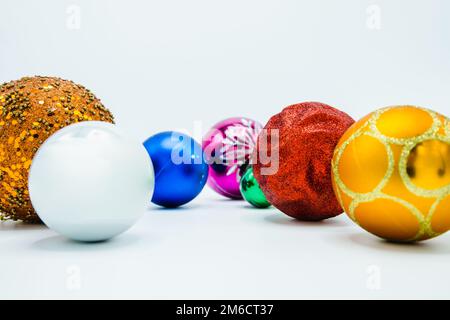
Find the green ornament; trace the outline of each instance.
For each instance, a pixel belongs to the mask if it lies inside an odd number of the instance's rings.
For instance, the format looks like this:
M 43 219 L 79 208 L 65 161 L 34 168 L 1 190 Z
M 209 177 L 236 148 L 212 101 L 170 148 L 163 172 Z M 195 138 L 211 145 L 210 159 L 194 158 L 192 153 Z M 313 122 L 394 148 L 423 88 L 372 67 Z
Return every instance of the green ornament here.
M 254 176 L 252 166 L 249 166 L 246 170 L 240 181 L 240 189 L 241 193 L 245 200 L 255 207 L 260 208 L 266 208 L 272 205 L 267 201 L 265 196 L 260 188 L 258 183 Z

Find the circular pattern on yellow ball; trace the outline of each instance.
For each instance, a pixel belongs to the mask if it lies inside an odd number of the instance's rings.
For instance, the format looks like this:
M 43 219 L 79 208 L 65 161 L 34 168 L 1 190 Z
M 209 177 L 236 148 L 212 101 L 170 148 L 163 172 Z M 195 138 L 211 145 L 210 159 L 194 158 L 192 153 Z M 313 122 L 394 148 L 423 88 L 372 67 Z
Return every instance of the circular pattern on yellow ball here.
M 374 137 L 366 135 L 361 135 L 352 140 L 345 148 L 338 166 L 340 176 L 344 184 L 351 190 L 358 193 L 366 193 L 370 192 L 378 186 L 382 180 L 387 170 L 389 161 L 385 146 L 380 141 Z M 355 153 L 359 154 L 355 163 L 354 158 Z M 367 170 L 371 172 L 371 175 L 366 175 Z
M 112 114 L 103 105 L 89 90 L 82 86 L 69 81 L 53 77 L 40 77 L 27 77 L 0 85 L 0 220 L 9 219 L 30 222 L 40 222 L 31 204 L 27 186 L 29 170 L 34 154 L 45 140 L 58 129 L 76 122 L 94 120 L 114 123 Z
M 413 106 L 396 106 L 377 110 L 357 122 L 345 133 L 336 147 L 332 163 L 333 183 L 336 195 L 348 216 L 366 230 L 382 238 L 395 241 L 418 241 L 434 237 L 448 230 L 450 226 L 450 179 L 447 175 L 450 171 L 450 151 L 449 118 L 427 109 Z
M 372 201 L 359 204 L 355 209 L 354 215 L 355 219 L 361 227 L 374 234 L 387 240 L 406 241 L 413 239 L 420 229 L 420 223 L 408 208 L 392 200 L 386 199 L 376 199 Z
M 425 110 L 410 106 L 403 106 L 395 108 L 387 109 L 386 111 L 381 113 L 376 123 L 376 126 L 380 133 L 388 137 L 397 138 L 410 138 L 421 135 L 431 128 L 433 121 L 432 116 Z
M 431 219 L 431 227 L 434 231 L 439 233 L 443 233 L 449 230 L 450 228 L 450 196 L 447 196 L 437 204 Z
M 435 139 L 430 140 L 426 140 L 419 143 L 412 148 L 407 159 L 407 173 L 412 184 L 420 188 L 430 190 L 442 188 L 450 184 L 450 170 L 445 168 L 450 168 L 450 144 L 446 142 Z

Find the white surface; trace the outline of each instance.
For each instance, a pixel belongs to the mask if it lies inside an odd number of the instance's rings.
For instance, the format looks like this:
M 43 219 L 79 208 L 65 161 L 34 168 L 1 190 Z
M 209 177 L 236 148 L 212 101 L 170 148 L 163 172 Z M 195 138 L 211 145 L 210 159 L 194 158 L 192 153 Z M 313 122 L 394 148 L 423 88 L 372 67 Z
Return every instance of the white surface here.
M 249 298 L 254 299 L 333 298 L 450 298 L 450 235 L 445 235 L 425 243 L 413 245 L 390 244 L 372 236 L 357 227 L 344 215 L 321 223 L 304 223 L 295 221 L 272 209 L 264 210 L 252 209 L 243 202 L 229 201 L 207 192 L 189 206 L 179 210 L 167 210 L 151 207 L 140 222 L 126 233 L 108 242 L 96 244 L 84 244 L 67 241 L 44 227 L 0 224 L 1 248 L 0 298 L 203 298 Z
M 269 118 L 287 105 L 308 100 L 320 101 L 340 108 L 357 119 L 377 108 L 399 104 L 417 104 L 448 115 L 450 96 L 450 0 L 226 0 L 128 0 L 39 0 L 2 0 L 1 10 L 4 14 L 0 20 L 0 42 L 4 50 L 0 50 L 0 81 L 7 81 L 27 75 L 56 75 L 82 84 L 93 91 L 114 114 L 119 125 L 142 141 L 159 131 L 186 130 L 198 137 L 220 120 L 234 116 L 247 116 L 265 124 Z M 372 20 L 379 21 L 379 29 L 373 27 Z
M 49 137 L 39 149 L 33 159 L 29 177 L 29 189 L 31 201 L 36 212 L 48 227 L 71 239 L 83 241 L 97 241 L 110 239 L 130 228 L 141 216 L 153 194 L 154 186 L 154 173 L 152 163 L 148 154 L 141 142 L 130 139 L 113 124 L 96 121 L 87 121 L 65 127 Z
M 8 0 L 1 3 L 0 36 L 0 82 L 35 74 L 54 75 L 73 80 L 92 90 L 115 115 L 119 126 L 142 141 L 161 130 L 187 130 L 198 137 L 219 120 L 233 116 L 247 116 L 264 123 L 284 106 L 307 100 L 317 100 L 337 106 L 357 119 L 378 107 L 396 104 L 421 105 L 449 115 L 450 87 L 450 0 L 245 0 L 151 0 L 61 0 Z M 344 217 L 320 224 L 296 223 L 275 212 L 246 209 L 241 203 L 225 201 L 207 193 L 184 210 L 167 212 L 152 210 L 129 232 L 109 243 L 89 246 L 66 242 L 52 232 L 43 228 L 0 225 L 0 297 L 44 297 L 87 298 L 91 297 L 260 298 L 334 297 L 339 298 L 450 297 L 449 263 L 450 243 L 448 235 L 417 246 L 400 246 L 381 242 L 354 226 Z M 373 288 L 373 265 L 381 267 L 381 291 L 368 290 L 366 282 Z M 75 273 L 81 267 L 81 290 L 68 290 L 78 284 L 66 275 Z M 370 28 L 373 14 L 378 9 L 380 28 Z M 77 9 L 80 23 L 79 28 L 74 28 Z

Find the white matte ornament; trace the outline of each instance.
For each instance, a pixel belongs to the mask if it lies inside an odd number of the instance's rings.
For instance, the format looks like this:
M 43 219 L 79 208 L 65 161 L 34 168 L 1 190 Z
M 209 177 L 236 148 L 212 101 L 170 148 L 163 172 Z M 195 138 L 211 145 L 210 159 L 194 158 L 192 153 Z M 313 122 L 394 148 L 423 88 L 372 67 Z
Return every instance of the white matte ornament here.
M 29 189 L 31 201 L 38 215 L 49 228 L 73 240 L 92 242 L 106 240 L 126 231 L 142 216 L 152 196 L 154 188 L 154 177 L 152 163 L 143 145 L 126 137 L 114 125 L 104 122 L 88 121 L 67 126 L 49 137 L 39 149 L 33 160 L 29 176 Z

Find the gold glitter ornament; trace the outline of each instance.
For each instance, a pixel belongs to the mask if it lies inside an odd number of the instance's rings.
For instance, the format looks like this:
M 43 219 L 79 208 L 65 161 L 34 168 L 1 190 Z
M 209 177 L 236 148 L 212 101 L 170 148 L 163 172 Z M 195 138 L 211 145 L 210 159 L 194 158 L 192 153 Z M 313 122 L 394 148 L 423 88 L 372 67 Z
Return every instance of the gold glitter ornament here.
M 396 106 L 377 110 L 355 123 L 342 137 L 335 150 L 332 165 L 334 190 L 341 205 L 352 220 L 369 232 L 387 240 L 403 242 L 409 242 L 430 239 L 447 231 L 450 227 L 450 119 L 430 110 L 413 106 Z
M 40 222 L 31 204 L 27 187 L 29 169 L 34 155 L 42 143 L 52 134 L 59 129 L 73 123 L 92 120 L 114 122 L 113 116 L 89 90 L 72 82 L 53 77 L 25 77 L 19 80 L 0 85 L 0 219 L 22 220 L 26 222 Z

